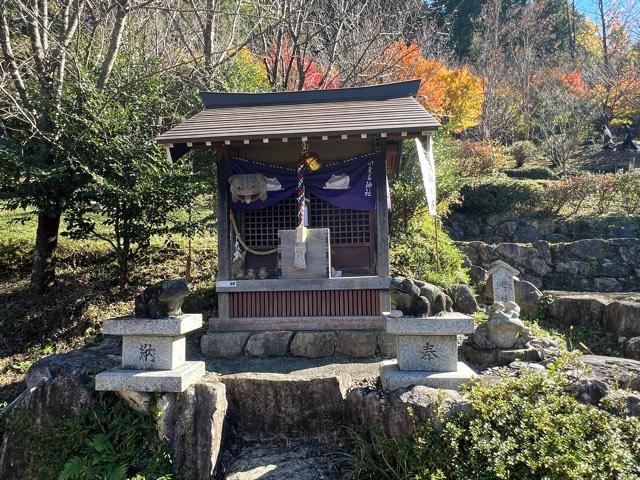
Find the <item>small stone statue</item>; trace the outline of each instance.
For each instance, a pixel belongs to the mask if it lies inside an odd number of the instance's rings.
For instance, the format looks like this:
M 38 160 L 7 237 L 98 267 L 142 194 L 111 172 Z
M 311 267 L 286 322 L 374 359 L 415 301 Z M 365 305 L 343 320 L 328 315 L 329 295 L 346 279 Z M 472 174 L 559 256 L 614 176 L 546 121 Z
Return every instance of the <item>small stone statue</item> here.
M 530 335 L 524 324 L 519 318 L 520 307 L 514 302 L 509 301 L 505 302 L 496 302 L 488 309 L 489 317 L 488 321 L 476 328 L 472 338 L 475 345 L 481 349 L 491 349 L 495 348 L 506 349 L 510 349 L 523 346 L 530 340 Z
M 145 318 L 160 318 L 173 317 L 182 315 L 181 309 L 184 299 L 189 293 L 187 280 L 183 279 L 167 279 L 146 288 L 135 299 L 135 316 Z

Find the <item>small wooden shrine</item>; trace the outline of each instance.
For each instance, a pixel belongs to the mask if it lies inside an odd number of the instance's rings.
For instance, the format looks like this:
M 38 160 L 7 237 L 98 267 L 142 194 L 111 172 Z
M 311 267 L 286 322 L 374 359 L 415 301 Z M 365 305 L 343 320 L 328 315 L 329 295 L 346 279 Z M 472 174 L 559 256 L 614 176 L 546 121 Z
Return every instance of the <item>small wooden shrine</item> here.
M 420 80 L 374 86 L 326 90 L 276 93 L 201 93 L 205 109 L 157 138 L 175 159 L 191 148 L 215 148 L 217 161 L 218 271 L 216 287 L 218 294 L 218 318 L 210 321 L 210 330 L 215 332 L 286 330 L 384 330 L 383 312 L 389 310 L 388 216 L 391 205 L 388 188 L 387 171 L 398 170 L 403 140 L 422 136 L 428 149 L 431 135 L 439 123 L 415 100 Z

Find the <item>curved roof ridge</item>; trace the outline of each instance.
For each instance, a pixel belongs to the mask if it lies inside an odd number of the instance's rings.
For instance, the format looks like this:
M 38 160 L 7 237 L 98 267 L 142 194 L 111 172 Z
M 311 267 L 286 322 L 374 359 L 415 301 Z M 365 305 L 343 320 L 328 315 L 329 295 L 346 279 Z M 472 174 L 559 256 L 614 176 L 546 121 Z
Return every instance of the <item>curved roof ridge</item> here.
M 367 100 L 380 100 L 416 96 L 420 85 L 420 79 L 368 86 L 329 89 L 258 93 L 199 92 L 206 109 L 247 106 L 277 105 L 333 102 Z

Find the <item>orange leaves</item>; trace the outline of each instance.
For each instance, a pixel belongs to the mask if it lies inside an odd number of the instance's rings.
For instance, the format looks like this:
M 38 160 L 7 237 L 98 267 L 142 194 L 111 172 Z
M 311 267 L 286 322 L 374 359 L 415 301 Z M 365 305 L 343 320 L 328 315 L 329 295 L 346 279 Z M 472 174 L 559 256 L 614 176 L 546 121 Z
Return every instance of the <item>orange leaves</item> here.
M 573 70 L 567 73 L 561 72 L 558 75 L 561 82 L 572 91 L 575 95 L 583 96 L 587 94 L 589 90 L 587 85 L 581 73 L 577 70 Z
M 461 130 L 477 124 L 478 118 L 480 114 L 483 97 L 482 80 L 471 73 L 467 67 L 449 68 L 442 61 L 425 57 L 416 43 L 396 42 L 389 46 L 384 54 L 386 63 L 390 66 L 391 74 L 391 80 L 396 81 L 418 78 L 422 80 L 418 95 L 418 99 L 426 108 L 448 124 L 453 130 Z

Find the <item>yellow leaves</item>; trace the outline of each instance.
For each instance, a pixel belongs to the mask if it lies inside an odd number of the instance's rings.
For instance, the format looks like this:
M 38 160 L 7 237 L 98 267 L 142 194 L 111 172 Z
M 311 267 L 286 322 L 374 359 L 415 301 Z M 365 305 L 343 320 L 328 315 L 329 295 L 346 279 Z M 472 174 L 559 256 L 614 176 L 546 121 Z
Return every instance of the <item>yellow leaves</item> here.
M 482 80 L 478 77 L 474 76 L 467 67 L 447 67 L 442 61 L 425 57 L 416 43 L 407 44 L 399 42 L 391 45 L 385 53 L 385 60 L 391 67 L 391 80 L 398 81 L 418 78 L 422 80 L 418 95 L 418 99 L 424 106 L 428 110 L 444 121 L 454 130 L 462 130 L 477 124 L 481 109 L 483 98 Z

